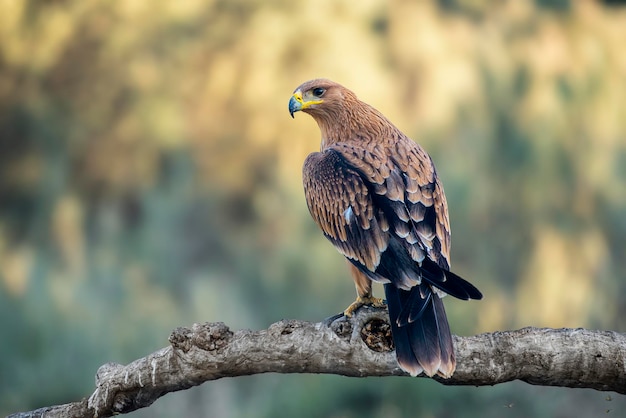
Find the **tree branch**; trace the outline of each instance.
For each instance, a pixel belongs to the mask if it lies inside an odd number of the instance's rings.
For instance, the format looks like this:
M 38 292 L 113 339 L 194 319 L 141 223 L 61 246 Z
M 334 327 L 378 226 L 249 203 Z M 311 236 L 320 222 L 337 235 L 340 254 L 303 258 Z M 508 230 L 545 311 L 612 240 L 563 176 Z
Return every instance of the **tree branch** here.
M 406 375 L 397 365 L 393 351 L 386 309 L 363 308 L 351 319 L 342 317 L 328 324 L 289 320 L 280 321 L 261 331 L 244 330 L 233 332 L 223 323 L 194 324 L 192 328 L 176 328 L 169 337 L 171 345 L 125 366 L 113 363 L 102 365 L 96 373 L 96 390 L 88 399 L 64 405 L 42 408 L 35 411 L 12 414 L 10 418 L 39 417 L 106 417 L 131 411 L 148 406 L 166 393 L 186 389 L 215 379 L 270 372 L 281 373 L 325 373 L 359 377 L 370 376 L 395 376 Z M 610 331 L 593 331 L 582 329 L 549 329 L 526 328 L 516 331 L 497 332 L 468 337 L 454 337 L 457 359 L 457 370 L 450 379 L 436 379 L 446 385 L 492 385 L 519 379 L 530 384 L 579 388 L 589 388 L 626 394 L 626 335 Z

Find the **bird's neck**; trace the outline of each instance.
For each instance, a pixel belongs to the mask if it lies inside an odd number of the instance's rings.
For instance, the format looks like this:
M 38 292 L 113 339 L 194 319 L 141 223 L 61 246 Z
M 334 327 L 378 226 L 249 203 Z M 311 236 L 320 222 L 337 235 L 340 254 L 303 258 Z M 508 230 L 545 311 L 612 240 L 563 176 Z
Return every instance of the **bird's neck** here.
M 337 143 L 346 142 L 359 142 L 364 146 L 381 142 L 401 134 L 393 124 L 374 108 L 363 102 L 358 101 L 351 106 L 346 106 L 331 113 L 320 114 L 314 117 L 317 122 L 321 132 L 321 151 Z

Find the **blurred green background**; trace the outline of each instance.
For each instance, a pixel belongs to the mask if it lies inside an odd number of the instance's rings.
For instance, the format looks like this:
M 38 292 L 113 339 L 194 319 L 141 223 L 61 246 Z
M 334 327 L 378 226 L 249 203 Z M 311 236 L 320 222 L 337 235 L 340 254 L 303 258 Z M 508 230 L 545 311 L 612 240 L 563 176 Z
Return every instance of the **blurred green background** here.
M 127 363 L 164 346 L 173 327 L 221 320 L 233 328 L 261 329 L 284 317 L 317 321 L 344 309 L 356 296 L 345 262 L 320 233 L 309 216 L 301 187 L 301 165 L 306 155 L 319 148 L 319 132 L 312 118 L 300 114 L 292 121 L 286 107 L 292 90 L 307 78 L 328 77 L 340 82 L 379 109 L 431 153 L 447 191 L 453 235 L 452 269 L 478 286 L 486 296 L 482 302 L 446 301 L 452 332 L 463 335 L 529 326 L 584 327 L 626 331 L 626 9 L 610 2 L 441 0 L 437 1 L 139 0 L 0 0 L 0 414 L 77 400 L 92 393 L 96 369 L 105 362 Z M 133 417 L 557 417 L 626 416 L 625 397 L 596 391 L 533 387 L 519 382 L 490 387 L 445 387 L 427 379 L 391 378 L 360 379 L 311 375 L 263 375 L 214 381 L 188 391 L 168 395 Z

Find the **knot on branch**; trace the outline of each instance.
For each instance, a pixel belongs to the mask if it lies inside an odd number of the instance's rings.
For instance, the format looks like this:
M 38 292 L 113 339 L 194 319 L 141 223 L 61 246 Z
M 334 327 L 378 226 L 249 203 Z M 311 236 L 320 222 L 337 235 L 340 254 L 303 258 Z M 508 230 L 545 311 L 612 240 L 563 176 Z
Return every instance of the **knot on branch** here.
M 349 342 L 352 336 L 353 332 L 353 324 L 350 318 L 344 316 L 340 316 L 338 319 L 334 319 L 332 323 L 329 325 L 333 332 L 339 337 Z M 352 318 L 353 320 L 356 318 Z
M 353 344 L 359 337 L 369 349 L 376 352 L 392 352 L 394 348 L 388 316 L 388 310 L 385 308 L 377 308 L 369 306 L 365 306 L 358 309 L 353 316 L 349 318 L 341 314 L 330 318 L 330 327 L 337 336 Z
M 168 339 L 173 348 L 178 349 L 186 353 L 191 350 L 192 347 L 196 347 L 204 351 L 219 351 L 225 347 L 233 336 L 233 332 L 222 322 L 212 323 L 194 324 L 191 329 L 186 327 L 179 327 L 173 330 Z
M 391 331 L 391 326 L 388 322 L 378 318 L 371 318 L 361 329 L 361 337 L 366 346 L 372 350 L 378 352 L 388 352 L 393 351 L 394 347 Z

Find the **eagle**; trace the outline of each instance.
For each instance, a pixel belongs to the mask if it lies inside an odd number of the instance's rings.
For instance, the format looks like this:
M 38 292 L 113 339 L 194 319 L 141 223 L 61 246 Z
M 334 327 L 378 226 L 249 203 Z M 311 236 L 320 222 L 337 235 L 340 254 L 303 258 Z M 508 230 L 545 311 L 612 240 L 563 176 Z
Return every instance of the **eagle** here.
M 437 375 L 447 379 L 454 373 L 456 362 L 452 338 L 442 299 L 447 294 L 463 300 L 483 298 L 481 292 L 472 284 L 450 271 L 450 229 L 446 197 L 432 160 L 423 148 L 404 134 L 377 109 L 359 100 L 352 91 L 329 79 L 314 79 L 297 86 L 289 101 L 289 111 L 293 119 L 295 112 L 302 111 L 312 116 L 321 130 L 321 151 L 309 154 L 303 165 L 303 182 L 307 205 L 311 215 L 326 237 L 349 262 L 358 297 L 343 313 L 349 317 L 362 305 L 384 306 L 386 302 L 372 295 L 372 282 L 383 283 L 397 361 L 400 367 L 414 377 L 423 372 L 430 377 Z

